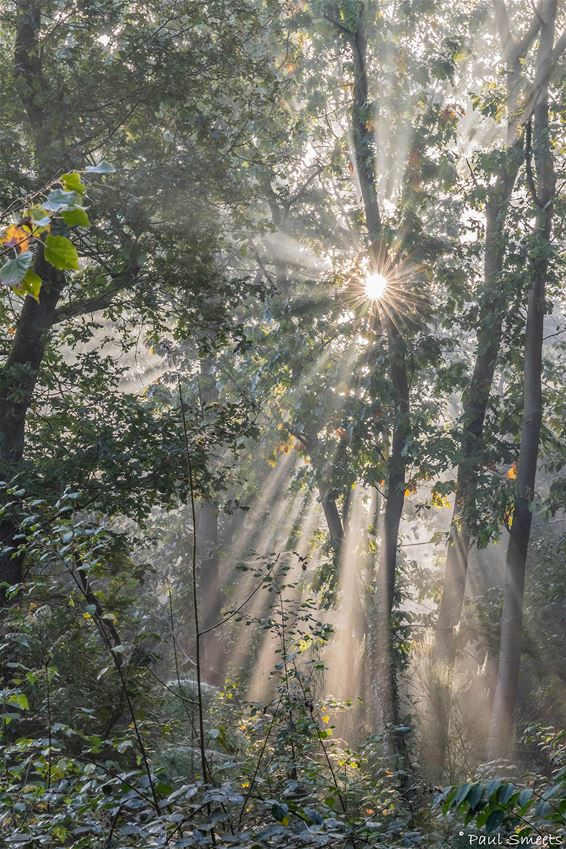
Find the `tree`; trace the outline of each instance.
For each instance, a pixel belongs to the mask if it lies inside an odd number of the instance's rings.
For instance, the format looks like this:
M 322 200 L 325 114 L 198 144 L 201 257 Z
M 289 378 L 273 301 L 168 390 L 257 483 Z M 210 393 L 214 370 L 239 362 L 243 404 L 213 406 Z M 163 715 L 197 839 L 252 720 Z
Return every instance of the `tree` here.
M 436 629 L 435 658 L 445 669 L 445 684 L 439 685 L 444 692 L 434 711 L 441 704 L 437 726 L 438 738 L 435 746 L 439 754 L 439 770 L 443 765 L 448 738 L 451 678 L 456 654 L 456 630 L 462 614 L 470 549 L 474 540 L 472 515 L 475 507 L 477 475 L 482 463 L 484 425 L 501 342 L 503 322 L 512 293 L 501 283 L 506 253 L 506 220 L 517 176 L 524 161 L 524 127 L 532 111 L 532 92 L 549 73 L 549 67 L 544 71 L 537 65 L 534 84 L 526 83 L 527 57 L 541 26 L 541 11 L 534 11 L 522 37 L 518 40 L 513 34 L 506 5 L 502 0 L 495 0 L 494 11 L 504 60 L 506 64 L 506 138 L 503 150 L 493 152 L 485 163 L 487 173 L 495 176 L 483 189 L 485 197 L 485 231 L 483 289 L 478 320 L 476 356 L 473 371 L 463 398 L 461 447 L 456 474 L 456 486 L 452 521 Z
M 55 267 L 45 259 L 42 241 L 38 242 L 34 273 L 43 279 L 38 299 L 28 296 L 13 320 L 8 306 L 4 317 L 17 328 L 8 348 L 1 372 L 0 442 L 6 479 L 22 471 L 25 434 L 32 402 L 42 384 L 51 380 L 45 361 L 56 339 L 74 338 L 86 343 L 96 337 L 99 314 L 122 317 L 124 348 L 132 345 L 132 330 L 140 320 L 149 335 L 160 333 L 169 322 L 179 334 L 199 323 L 220 328 L 232 304 L 249 290 L 245 281 L 220 284 L 214 300 L 204 295 L 218 269 L 215 253 L 220 243 L 217 226 L 210 221 L 210 206 L 234 202 L 233 186 L 227 178 L 220 193 L 216 182 L 228 173 L 220 154 L 207 144 L 211 132 L 226 149 L 243 130 L 230 127 L 230 140 L 217 128 L 218 97 L 224 97 L 223 81 L 230 78 L 234 102 L 241 103 L 249 81 L 262 66 L 262 59 L 248 54 L 221 16 L 213 17 L 219 41 L 198 40 L 199 48 L 188 48 L 185 24 L 197 29 L 203 17 L 190 7 L 172 18 L 157 5 L 141 14 L 139 9 L 119 3 L 106 18 L 102 9 L 87 11 L 72 3 L 65 21 L 56 21 L 57 3 L 36 0 L 6 19 L 13 52 L 13 66 L 2 64 L 2 80 L 18 94 L 19 108 L 6 104 L 6 125 L 22 170 L 16 180 L 9 162 L 2 183 L 7 208 L 22 191 L 33 193 L 59 179 L 63 190 L 74 188 L 59 176 L 73 167 L 101 174 L 117 171 L 115 182 L 93 186 L 90 198 L 97 223 L 76 242 L 83 262 Z M 191 79 L 208 67 L 217 69 L 219 79 L 197 111 L 190 112 L 201 86 L 193 81 L 184 91 L 184 99 L 179 101 L 172 79 L 176 74 Z M 80 185 L 66 221 L 60 220 L 63 234 L 88 220 L 85 210 L 79 210 Z M 6 551 L 2 556 L 1 579 L 9 584 L 20 577 L 19 561 Z M 233 75 L 233 61 L 228 68 L 225 49 L 227 41 L 240 56 L 242 75 Z M 175 188 L 182 169 L 190 170 L 195 191 Z M 100 158 L 102 151 L 115 162 L 115 167 L 93 163 L 93 154 Z M 199 139 L 199 151 L 208 150 L 210 157 L 195 156 L 190 134 Z M 11 549 L 9 519 L 5 517 L 2 540 Z M 117 48 L 133 58 L 135 74 L 128 68 Z M 171 165 L 170 148 L 177 136 L 175 169 Z M 242 17 L 253 32 L 258 16 Z M 71 370 L 62 358 L 57 366 L 71 376 Z M 111 35 L 97 38 L 103 23 Z M 193 214 L 187 216 L 184 205 L 190 200 Z M 191 263 L 189 276 L 182 268 Z M 168 117 L 156 122 L 156 114 Z
M 536 67 L 536 79 L 540 80 L 540 89 L 533 104 L 533 152 L 531 148 L 531 124 L 527 125 L 527 180 L 536 212 L 534 230 L 530 244 L 530 279 L 525 337 L 523 374 L 523 413 L 514 502 L 507 552 L 498 670 L 493 701 L 488 756 L 490 760 L 511 754 L 521 654 L 525 570 L 530 538 L 535 492 L 535 484 L 543 411 L 542 375 L 543 335 L 546 306 L 545 288 L 552 248 L 550 242 L 556 185 L 549 120 L 549 76 L 553 55 L 557 3 L 553 2 L 540 9 L 540 33 Z M 532 175 L 532 151 L 536 165 L 536 183 Z

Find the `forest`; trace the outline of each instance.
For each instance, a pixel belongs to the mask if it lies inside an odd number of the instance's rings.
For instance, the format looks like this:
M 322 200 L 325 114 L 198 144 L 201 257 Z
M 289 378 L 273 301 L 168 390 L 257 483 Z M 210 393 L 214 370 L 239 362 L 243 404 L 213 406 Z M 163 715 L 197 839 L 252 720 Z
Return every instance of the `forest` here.
M 564 278 L 566 7 L 557 0 L 43 0 L 0 0 L 0 846 L 9 849 L 183 849 L 187 847 L 277 849 L 464 849 L 471 846 L 558 846 L 566 843 L 566 290 Z

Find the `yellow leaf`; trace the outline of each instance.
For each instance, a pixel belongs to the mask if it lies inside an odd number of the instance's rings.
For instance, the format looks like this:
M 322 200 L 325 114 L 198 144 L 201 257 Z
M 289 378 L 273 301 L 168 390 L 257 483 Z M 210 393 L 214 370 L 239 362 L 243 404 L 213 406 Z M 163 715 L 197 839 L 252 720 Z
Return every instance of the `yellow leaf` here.
M 29 250 L 30 242 L 30 235 L 25 230 L 14 225 L 9 225 L 6 230 L 2 239 L 2 243 L 9 247 L 15 247 L 20 253 Z
M 441 493 L 436 490 L 433 490 L 432 495 L 432 505 L 438 509 L 450 507 L 450 503 L 448 499 Z
M 518 462 L 514 461 L 511 466 L 508 470 L 506 474 L 509 479 L 513 480 L 517 478 L 517 463 Z
M 325 715 L 320 718 L 322 718 L 322 722 L 326 724 L 329 722 L 329 716 L 327 715 Z

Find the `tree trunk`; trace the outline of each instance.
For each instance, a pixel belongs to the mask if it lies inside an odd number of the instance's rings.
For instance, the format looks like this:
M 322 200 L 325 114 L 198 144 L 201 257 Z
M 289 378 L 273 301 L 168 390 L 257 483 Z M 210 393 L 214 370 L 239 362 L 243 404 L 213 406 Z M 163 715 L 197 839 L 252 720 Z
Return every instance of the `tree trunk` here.
M 406 463 L 403 452 L 409 428 L 409 394 L 404 342 L 393 317 L 387 317 L 384 321 L 389 347 L 389 370 L 394 402 L 394 420 L 392 431 L 380 566 L 379 585 L 380 593 L 378 635 L 380 645 L 380 679 L 381 727 L 399 724 L 399 709 L 392 629 L 392 613 L 395 597 L 398 536 L 404 501 Z M 364 5 L 360 4 L 355 30 L 343 27 L 336 9 L 330 18 L 346 39 L 350 47 L 353 63 L 354 84 L 352 114 L 352 129 L 354 152 L 368 235 L 371 267 L 378 272 L 387 266 L 388 246 L 384 239 L 375 178 L 375 145 L 372 127 L 366 59 L 367 46 L 364 18 Z M 404 758 L 404 735 L 394 734 L 392 740 L 394 753 Z
M 435 656 L 451 669 L 455 656 L 455 629 L 460 621 L 465 590 L 469 551 L 472 537 L 467 525 L 466 514 L 474 500 L 476 469 L 481 456 L 484 423 L 501 340 L 502 326 L 506 311 L 508 298 L 501 285 L 505 248 L 505 236 L 504 229 L 512 191 L 523 156 L 521 140 L 507 153 L 505 167 L 489 194 L 486 211 L 484 274 L 484 292 L 480 311 L 476 359 L 469 388 L 464 399 L 462 420 L 464 424 L 461 445 L 461 458 L 458 466 L 454 509 L 451 524 L 443 587 L 436 628 Z
M 2 477 L 9 480 L 17 472 L 23 457 L 26 417 L 31 403 L 50 330 L 54 322 L 57 304 L 65 284 L 65 276 L 47 263 L 40 248 L 34 269 L 43 281 L 38 301 L 28 296 L 25 300 L 17 324 L 16 332 L 8 358 L 0 371 L 0 458 Z M 21 81 L 21 97 L 29 122 L 34 142 L 34 150 L 40 183 L 47 181 L 62 163 L 65 152 L 54 143 L 45 105 L 49 85 L 43 73 L 40 43 L 41 13 L 41 0 L 33 0 L 18 10 L 14 56 L 14 73 Z M 0 548 L 0 607 L 6 603 L 6 589 L 22 580 L 22 559 L 12 552 L 4 553 Z M 15 518 L 7 513 L 0 523 L 0 543 L 3 547 L 14 548 Z
M 409 428 L 409 392 L 405 359 L 404 344 L 395 325 L 389 319 L 390 371 L 394 394 L 395 418 L 393 427 L 386 501 L 384 515 L 379 575 L 380 595 L 380 612 L 378 626 L 379 641 L 384 648 L 381 663 L 382 672 L 380 677 L 382 721 L 383 726 L 398 726 L 400 722 L 400 710 L 396 674 L 393 658 L 394 654 L 394 634 L 392 628 L 392 619 L 395 597 L 399 529 L 404 505 L 405 493 L 406 464 L 403 452 Z M 404 749 L 404 737 L 395 732 L 395 749 L 398 753 Z
M 534 111 L 534 152 L 537 172 L 536 187 L 530 182 L 537 210 L 534 236 L 531 251 L 531 283 L 529 288 L 523 375 L 523 414 L 513 517 L 507 552 L 499 659 L 488 745 L 488 758 L 507 757 L 512 754 L 520 662 L 525 572 L 532 517 L 532 501 L 534 494 L 542 415 L 542 358 L 545 305 L 545 285 L 549 259 L 549 250 L 555 189 L 555 176 L 548 129 L 548 82 L 540 91 Z M 537 75 L 549 64 L 553 46 L 556 0 L 546 3 L 541 13 L 541 32 L 537 60 Z
M 322 479 L 322 476 L 317 473 L 318 485 L 321 502 L 328 528 L 331 543 L 337 554 L 338 554 L 344 539 L 344 529 L 338 508 L 335 499 L 327 494 L 327 489 Z
M 40 251 L 35 269 L 43 281 L 38 302 L 30 296 L 26 298 L 18 321 L 16 333 L 8 359 L 0 372 L 0 459 L 3 477 L 8 481 L 17 472 L 23 456 L 26 418 L 31 403 L 58 301 L 65 282 L 64 275 L 47 264 Z M 22 580 L 22 559 L 13 551 L 4 553 L 0 550 L 0 583 L 6 585 L 0 591 L 0 605 L 6 604 L 6 589 Z M 0 524 L 0 542 L 2 546 L 14 549 L 15 545 L 13 538 L 16 528 L 15 518 L 6 513 Z
M 452 679 L 456 653 L 456 631 L 461 618 L 465 594 L 469 553 L 473 538 L 466 518 L 475 498 L 476 475 L 482 452 L 484 423 L 501 341 L 502 327 L 509 299 L 501 284 L 506 242 L 505 225 L 512 193 L 523 160 L 523 127 L 517 133 L 516 116 L 520 106 L 524 76 L 524 60 L 540 29 L 540 18 L 537 10 L 521 41 L 514 41 L 504 0 L 494 0 L 495 13 L 507 68 L 507 133 L 503 163 L 493 186 L 489 187 L 485 213 L 484 290 L 479 316 L 475 365 L 468 390 L 463 399 L 463 428 L 460 457 L 457 472 L 455 499 L 446 558 L 444 579 L 435 633 L 434 659 L 438 664 L 438 692 L 429 708 L 431 723 L 431 758 L 435 778 L 440 779 L 444 769 L 449 739 Z

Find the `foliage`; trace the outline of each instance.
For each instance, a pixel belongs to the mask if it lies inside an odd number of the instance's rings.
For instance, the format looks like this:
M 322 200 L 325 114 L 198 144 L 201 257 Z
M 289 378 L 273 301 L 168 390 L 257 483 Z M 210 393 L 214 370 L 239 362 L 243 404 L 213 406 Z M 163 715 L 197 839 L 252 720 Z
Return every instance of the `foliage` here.
M 553 768 L 550 777 L 544 778 L 539 776 L 531 777 L 532 784 L 527 786 L 497 778 L 486 781 L 470 782 L 444 791 L 442 806 L 444 813 L 455 811 L 464 818 L 464 826 L 471 824 L 478 829 L 485 829 L 488 833 L 501 830 L 507 835 L 516 835 L 512 840 L 508 838 L 509 845 L 518 844 L 521 838 L 530 835 L 544 835 L 552 826 L 563 827 L 566 823 L 566 774 L 564 732 L 557 732 L 550 729 L 533 729 L 528 732 L 548 755 Z

